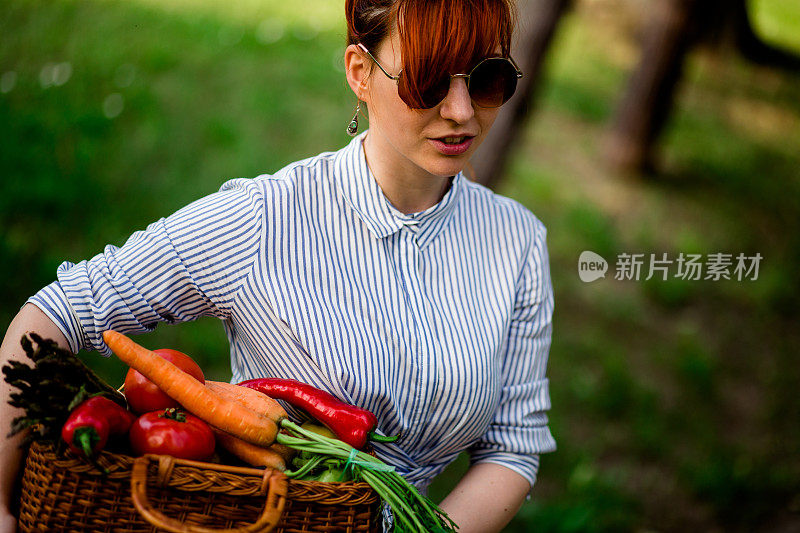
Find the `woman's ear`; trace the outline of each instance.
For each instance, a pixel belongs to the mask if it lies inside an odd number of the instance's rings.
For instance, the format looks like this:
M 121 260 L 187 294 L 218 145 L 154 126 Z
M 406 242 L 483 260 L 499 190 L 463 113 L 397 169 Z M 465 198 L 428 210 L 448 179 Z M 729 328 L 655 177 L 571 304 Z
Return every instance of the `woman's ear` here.
M 345 49 L 344 58 L 344 64 L 348 83 L 358 99 L 369 104 L 369 97 L 368 84 L 371 64 L 368 57 L 361 51 L 357 45 L 351 44 Z

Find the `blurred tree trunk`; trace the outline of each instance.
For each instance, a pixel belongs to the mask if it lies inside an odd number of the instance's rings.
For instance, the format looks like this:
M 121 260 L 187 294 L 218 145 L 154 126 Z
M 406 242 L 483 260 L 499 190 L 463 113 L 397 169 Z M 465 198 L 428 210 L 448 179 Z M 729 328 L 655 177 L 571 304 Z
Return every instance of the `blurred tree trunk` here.
M 747 0 L 657 0 L 645 29 L 640 62 L 630 77 L 627 87 L 617 109 L 604 146 L 605 158 L 608 164 L 617 171 L 627 173 L 639 173 L 653 170 L 653 147 L 666 122 L 673 104 L 675 91 L 681 76 L 685 57 L 691 46 L 699 42 L 719 48 L 725 47 L 734 50 L 747 59 L 765 65 L 800 71 L 800 57 L 766 43 L 754 33 L 747 9 Z
M 502 108 L 489 134 L 470 161 L 471 168 L 466 169 L 469 178 L 492 188 L 503 175 L 509 154 L 520 131 L 526 122 L 535 87 L 539 78 L 544 59 L 559 21 L 570 5 L 572 0 L 527 0 L 518 4 L 518 24 L 512 49 L 512 56 L 525 75 L 519 81 L 515 95 Z
M 726 47 L 735 50 L 748 60 L 762 65 L 791 70 L 800 70 L 800 57 L 788 51 L 765 42 L 754 30 L 748 10 L 748 0 L 707 0 L 698 4 L 699 13 L 697 19 L 704 26 L 696 30 L 701 40 L 716 46 Z
M 651 170 L 651 148 L 668 117 L 677 84 L 681 76 L 683 61 L 690 44 L 693 12 L 698 0 L 661 0 L 654 5 L 652 15 L 645 29 L 641 58 L 638 65 L 630 77 L 626 90 L 618 107 L 604 147 L 606 161 L 616 170 L 622 172 L 638 172 Z

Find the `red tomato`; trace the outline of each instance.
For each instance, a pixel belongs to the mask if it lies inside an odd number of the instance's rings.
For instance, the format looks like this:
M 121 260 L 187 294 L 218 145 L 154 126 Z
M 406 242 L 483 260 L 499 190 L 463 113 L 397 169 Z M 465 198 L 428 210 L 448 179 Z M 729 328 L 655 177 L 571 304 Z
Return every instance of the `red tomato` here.
M 136 455 L 142 455 L 147 453 L 169 455 L 179 458 L 194 460 L 207 460 L 213 455 L 215 448 L 215 436 L 210 426 L 196 416 L 174 408 L 161 411 L 154 411 L 140 416 L 133 424 L 129 432 L 130 443 Z
M 170 407 L 181 407 L 178 403 L 163 392 L 150 380 L 131 367 L 126 376 L 124 387 L 125 395 L 131 410 L 139 414 L 163 410 Z M 204 375 L 199 365 L 186 354 L 172 349 L 159 349 L 153 351 L 165 359 L 171 362 L 184 371 L 204 383 Z

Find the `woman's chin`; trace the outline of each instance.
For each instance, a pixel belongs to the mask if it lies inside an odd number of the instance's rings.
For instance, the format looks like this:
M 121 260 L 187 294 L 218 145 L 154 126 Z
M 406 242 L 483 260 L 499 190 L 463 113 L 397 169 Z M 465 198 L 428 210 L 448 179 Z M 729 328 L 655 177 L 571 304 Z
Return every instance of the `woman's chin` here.
M 450 177 L 455 175 L 464 170 L 469 159 L 467 158 L 460 158 L 456 159 L 450 159 L 450 160 L 429 165 L 427 169 L 430 174 L 440 177 Z

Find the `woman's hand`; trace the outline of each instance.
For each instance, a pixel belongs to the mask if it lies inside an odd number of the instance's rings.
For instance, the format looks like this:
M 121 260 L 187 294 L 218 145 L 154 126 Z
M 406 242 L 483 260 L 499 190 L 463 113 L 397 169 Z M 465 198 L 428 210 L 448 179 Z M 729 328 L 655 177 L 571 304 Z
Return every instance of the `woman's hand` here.
M 447 497 L 439 505 L 459 527 L 459 533 L 489 533 L 501 531 L 517 513 L 530 489 L 530 484 L 524 477 L 510 469 L 500 465 L 486 462 L 473 465 Z

